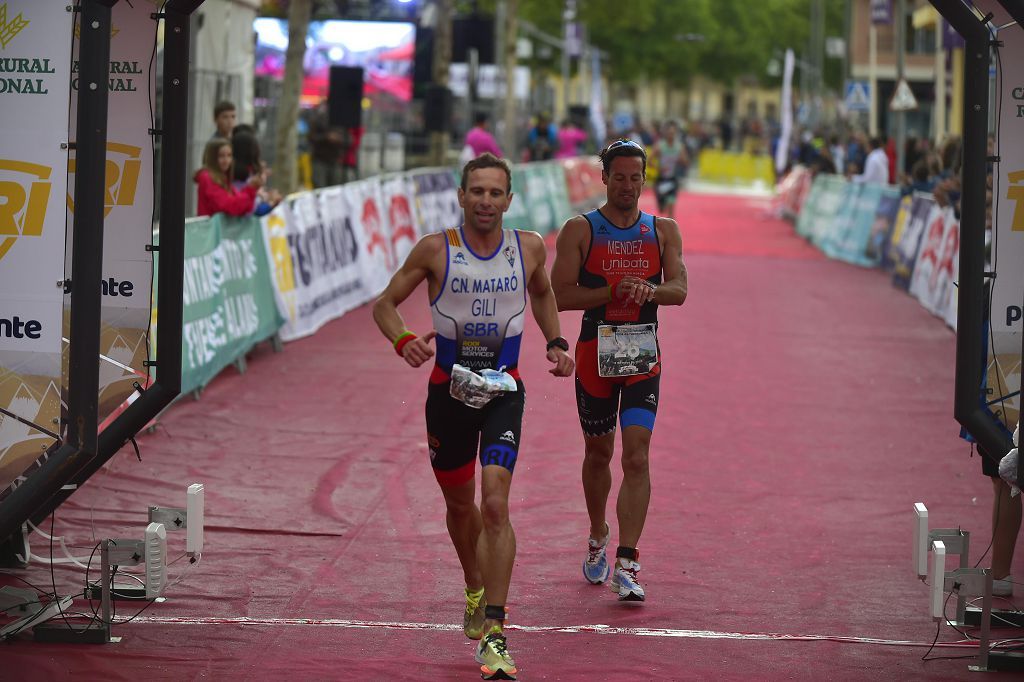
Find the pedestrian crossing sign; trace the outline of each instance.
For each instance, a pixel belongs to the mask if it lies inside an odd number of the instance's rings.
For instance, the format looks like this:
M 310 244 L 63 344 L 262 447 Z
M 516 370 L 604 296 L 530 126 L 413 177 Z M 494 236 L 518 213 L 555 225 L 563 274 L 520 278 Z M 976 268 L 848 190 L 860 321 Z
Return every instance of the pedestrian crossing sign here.
M 868 111 L 870 107 L 869 84 L 864 81 L 847 81 L 844 103 L 848 111 Z
M 891 111 L 906 111 L 918 109 L 918 103 L 910 87 L 905 79 L 901 79 L 897 86 L 889 107 Z

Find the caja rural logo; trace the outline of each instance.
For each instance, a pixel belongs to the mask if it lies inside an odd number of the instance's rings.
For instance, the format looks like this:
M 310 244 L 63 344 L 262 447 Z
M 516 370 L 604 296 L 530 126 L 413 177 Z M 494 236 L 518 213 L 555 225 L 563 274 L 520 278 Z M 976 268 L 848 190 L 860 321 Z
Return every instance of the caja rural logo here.
M 141 165 L 141 147 L 114 142 L 107 142 L 107 157 L 105 163 L 105 180 L 104 217 L 108 216 L 115 206 L 129 206 L 134 205 Z M 68 159 L 68 173 L 76 173 L 76 159 Z M 69 191 L 66 199 L 68 208 L 74 213 L 74 200 Z
M 1006 198 L 1015 202 L 1011 226 L 1011 230 L 1024 232 L 1024 170 L 1021 170 L 1008 173 L 1009 185 Z
M 19 160 L 0 159 L 0 258 L 4 257 L 11 249 L 18 237 L 38 237 L 42 234 L 52 184 L 50 180 L 53 169 L 45 165 Z M 134 204 L 141 164 L 141 147 L 112 142 L 107 145 L 108 156 L 105 162 L 105 180 L 104 217 L 108 215 L 115 206 L 130 206 Z M 69 192 L 66 198 L 68 208 L 74 212 L 74 200 Z M 72 174 L 76 169 L 76 161 L 69 158 L 68 169 Z
M 18 237 L 39 237 L 42 233 L 51 187 L 50 177 L 52 172 L 51 167 L 24 161 L 0 159 L 0 260 L 8 253 Z
M 7 17 L 7 3 L 0 4 L 0 47 L 5 49 L 10 41 L 22 30 L 28 26 L 30 22 L 24 19 L 21 13 L 20 13 L 8 22 Z

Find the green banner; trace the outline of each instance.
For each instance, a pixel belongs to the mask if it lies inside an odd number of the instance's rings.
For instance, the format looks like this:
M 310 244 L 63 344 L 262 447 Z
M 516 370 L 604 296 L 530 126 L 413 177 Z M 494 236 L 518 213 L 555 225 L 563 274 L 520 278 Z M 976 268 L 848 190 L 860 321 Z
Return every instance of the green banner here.
M 568 200 L 568 190 L 563 168 L 556 162 L 540 162 L 517 165 L 513 167 L 513 191 L 516 195 L 504 220 L 505 226 L 536 231 L 544 235 L 559 229 L 563 222 L 573 215 Z
M 272 336 L 284 322 L 277 309 L 259 221 L 253 217 L 231 218 L 219 214 L 210 218 L 186 223 L 183 299 L 182 370 L 182 394 L 206 385 L 224 368 L 246 353 L 253 345 Z

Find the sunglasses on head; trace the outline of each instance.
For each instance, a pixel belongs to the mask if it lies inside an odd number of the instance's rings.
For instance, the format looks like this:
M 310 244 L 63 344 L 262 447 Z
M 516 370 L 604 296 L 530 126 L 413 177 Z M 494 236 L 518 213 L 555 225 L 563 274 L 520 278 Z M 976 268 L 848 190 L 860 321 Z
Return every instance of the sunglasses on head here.
M 610 152 L 620 148 L 628 147 L 637 149 L 646 155 L 644 148 L 639 144 L 632 140 L 628 139 L 620 139 L 610 144 L 606 151 Z

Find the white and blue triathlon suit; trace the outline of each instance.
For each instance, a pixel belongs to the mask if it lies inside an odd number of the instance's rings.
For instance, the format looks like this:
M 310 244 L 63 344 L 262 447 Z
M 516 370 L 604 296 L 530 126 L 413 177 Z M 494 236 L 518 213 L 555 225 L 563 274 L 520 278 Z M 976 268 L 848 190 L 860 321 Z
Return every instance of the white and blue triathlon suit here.
M 504 230 L 500 245 L 491 254 L 477 254 L 468 246 L 461 227 L 445 230 L 447 256 L 445 273 L 439 293 L 430 303 L 436 338 L 436 361 L 431 375 L 426 405 L 428 444 L 433 469 L 440 486 L 458 486 L 474 477 L 477 452 L 482 466 L 495 464 L 513 471 L 518 453 L 525 393 L 517 368 L 527 301 L 525 270 L 518 230 Z M 449 395 L 452 366 L 456 363 L 474 370 L 503 369 L 516 379 L 518 391 L 506 393 L 494 399 L 481 409 L 471 408 Z

